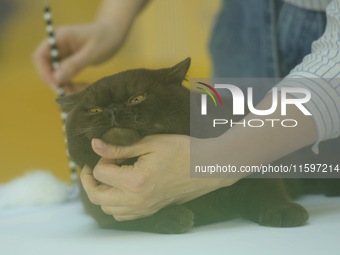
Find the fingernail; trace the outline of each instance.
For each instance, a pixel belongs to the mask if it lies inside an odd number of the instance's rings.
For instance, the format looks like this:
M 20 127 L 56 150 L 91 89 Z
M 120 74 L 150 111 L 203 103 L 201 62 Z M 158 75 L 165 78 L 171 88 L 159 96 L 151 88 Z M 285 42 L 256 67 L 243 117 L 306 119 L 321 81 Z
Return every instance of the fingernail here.
M 104 149 L 106 148 L 106 144 L 102 141 L 99 139 L 94 138 L 93 141 L 93 146 L 98 149 Z

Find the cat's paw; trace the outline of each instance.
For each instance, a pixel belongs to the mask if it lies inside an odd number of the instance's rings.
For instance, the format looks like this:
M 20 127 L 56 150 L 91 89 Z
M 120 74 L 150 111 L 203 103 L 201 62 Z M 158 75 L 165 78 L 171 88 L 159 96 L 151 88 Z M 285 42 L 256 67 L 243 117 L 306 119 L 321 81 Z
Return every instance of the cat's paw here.
M 162 211 L 158 213 L 155 226 L 155 232 L 159 233 L 170 234 L 178 234 L 187 232 L 191 229 L 194 224 L 194 216 L 192 211 L 188 209 L 183 206 L 175 206 L 177 207 L 166 208 L 162 210 Z
M 307 221 L 309 217 L 309 215 L 305 208 L 298 204 L 294 203 L 285 203 L 273 207 L 266 210 L 260 213 L 259 218 L 259 224 L 261 225 L 275 227 L 293 227 L 300 226 L 304 225 Z

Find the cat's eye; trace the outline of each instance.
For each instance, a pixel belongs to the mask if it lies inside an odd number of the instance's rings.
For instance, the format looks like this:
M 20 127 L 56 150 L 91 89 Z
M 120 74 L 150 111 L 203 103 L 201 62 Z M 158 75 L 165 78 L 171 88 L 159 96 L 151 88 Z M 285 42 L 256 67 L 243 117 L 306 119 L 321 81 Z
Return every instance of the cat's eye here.
M 92 107 L 88 110 L 90 114 L 91 113 L 102 113 L 103 111 L 103 109 L 99 107 Z
M 129 99 L 129 103 L 130 105 L 134 105 L 137 104 L 141 102 L 145 99 L 145 95 L 141 95 L 143 94 L 139 95 L 138 95 Z

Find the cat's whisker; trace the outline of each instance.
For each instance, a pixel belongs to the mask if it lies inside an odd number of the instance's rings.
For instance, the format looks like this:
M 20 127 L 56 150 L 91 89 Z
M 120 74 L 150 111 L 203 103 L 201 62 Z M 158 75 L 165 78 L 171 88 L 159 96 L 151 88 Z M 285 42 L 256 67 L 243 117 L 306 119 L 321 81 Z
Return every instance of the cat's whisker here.
M 92 128 L 88 127 L 90 128 L 84 128 L 74 129 L 70 129 L 69 132 L 70 135 L 78 135 L 85 134 L 91 132 Z
M 78 128 L 70 129 L 69 132 L 69 136 L 77 136 L 83 138 L 83 137 L 92 138 L 100 136 L 99 134 L 100 132 L 98 131 L 103 129 L 103 124 L 99 123 L 95 123 L 97 124 L 92 124 L 91 126 L 82 128 Z
M 95 137 L 93 133 L 95 133 L 91 130 L 79 130 L 75 131 L 70 131 L 69 136 L 70 137 L 75 137 L 84 138 Z

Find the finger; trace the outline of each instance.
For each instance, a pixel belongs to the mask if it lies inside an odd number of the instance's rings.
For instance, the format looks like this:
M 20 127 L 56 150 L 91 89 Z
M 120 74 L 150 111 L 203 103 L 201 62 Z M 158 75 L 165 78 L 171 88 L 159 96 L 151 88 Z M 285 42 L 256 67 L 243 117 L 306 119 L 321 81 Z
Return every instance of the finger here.
M 96 153 L 100 156 L 104 158 L 111 159 L 124 159 L 138 157 L 149 153 L 150 151 L 146 145 L 142 141 L 138 142 L 137 143 L 130 146 L 117 146 L 109 145 L 103 142 L 102 140 L 98 139 L 92 139 L 92 147 L 95 152 Z
M 114 164 L 109 160 L 101 158 L 93 170 L 93 177 L 98 181 L 109 186 L 119 188 L 117 189 L 122 189 L 126 187 L 126 182 L 130 183 L 129 179 L 132 179 L 131 174 L 133 171 L 133 166 L 131 165 L 127 165 L 119 166 Z
M 90 85 L 87 83 L 76 83 L 78 84 L 70 83 L 65 83 L 67 84 L 63 84 L 63 88 L 64 88 L 65 95 L 70 95 L 78 92 L 84 89 Z
M 91 202 L 97 205 L 104 206 L 124 206 L 126 203 L 126 201 L 124 193 L 120 190 L 114 187 L 111 187 L 107 185 L 103 184 L 99 184 L 97 187 L 88 193 L 88 196 Z
M 85 165 L 80 173 L 80 179 L 83 186 L 85 190 L 86 191 L 90 191 L 94 189 L 98 184 L 96 180 L 93 176 L 91 168 L 90 168 L 86 165 Z
M 84 68 L 90 64 L 89 61 L 88 57 L 89 53 L 87 48 L 84 48 L 65 58 L 61 61 L 60 66 L 53 76 L 55 80 L 58 84 L 61 84 L 69 82 L 72 78 Z
M 36 69 L 38 73 L 45 83 L 46 82 L 55 92 L 57 88 L 57 87 L 53 78 L 53 72 L 50 61 L 50 54 L 49 50 L 50 50 L 49 45 L 47 40 L 44 40 L 38 47 L 34 53 L 32 57 L 33 62 Z
M 140 210 L 132 206 L 131 207 L 127 206 L 101 206 L 101 209 L 107 214 L 117 216 L 121 216 L 125 215 L 144 217 L 154 214 L 157 211 L 145 210 Z
M 104 205 L 111 204 L 111 203 L 106 202 L 107 193 L 112 187 L 106 185 L 99 182 L 94 178 L 92 170 L 87 166 L 85 165 L 80 174 L 81 183 L 82 183 L 84 189 L 92 203 L 99 204 L 106 204 Z M 116 194 L 112 194 L 113 192 L 110 193 L 113 195 L 117 195 Z
M 109 215 L 113 216 L 117 221 L 122 221 L 133 220 L 145 217 L 152 215 L 152 213 L 138 213 L 132 212 L 130 207 L 121 207 L 105 206 L 101 206 L 102 211 L 106 214 Z
M 125 221 L 135 220 L 146 217 L 147 216 L 135 215 L 114 215 L 113 218 L 114 216 L 115 220 L 120 222 Z
M 93 177 L 92 170 L 88 166 L 84 166 L 80 174 L 81 182 L 88 197 L 92 203 L 99 205 L 104 205 L 109 206 L 115 205 L 119 206 L 126 203 L 126 200 L 124 203 L 123 195 L 124 195 L 122 191 L 113 187 L 104 184 L 98 183 L 96 179 Z

